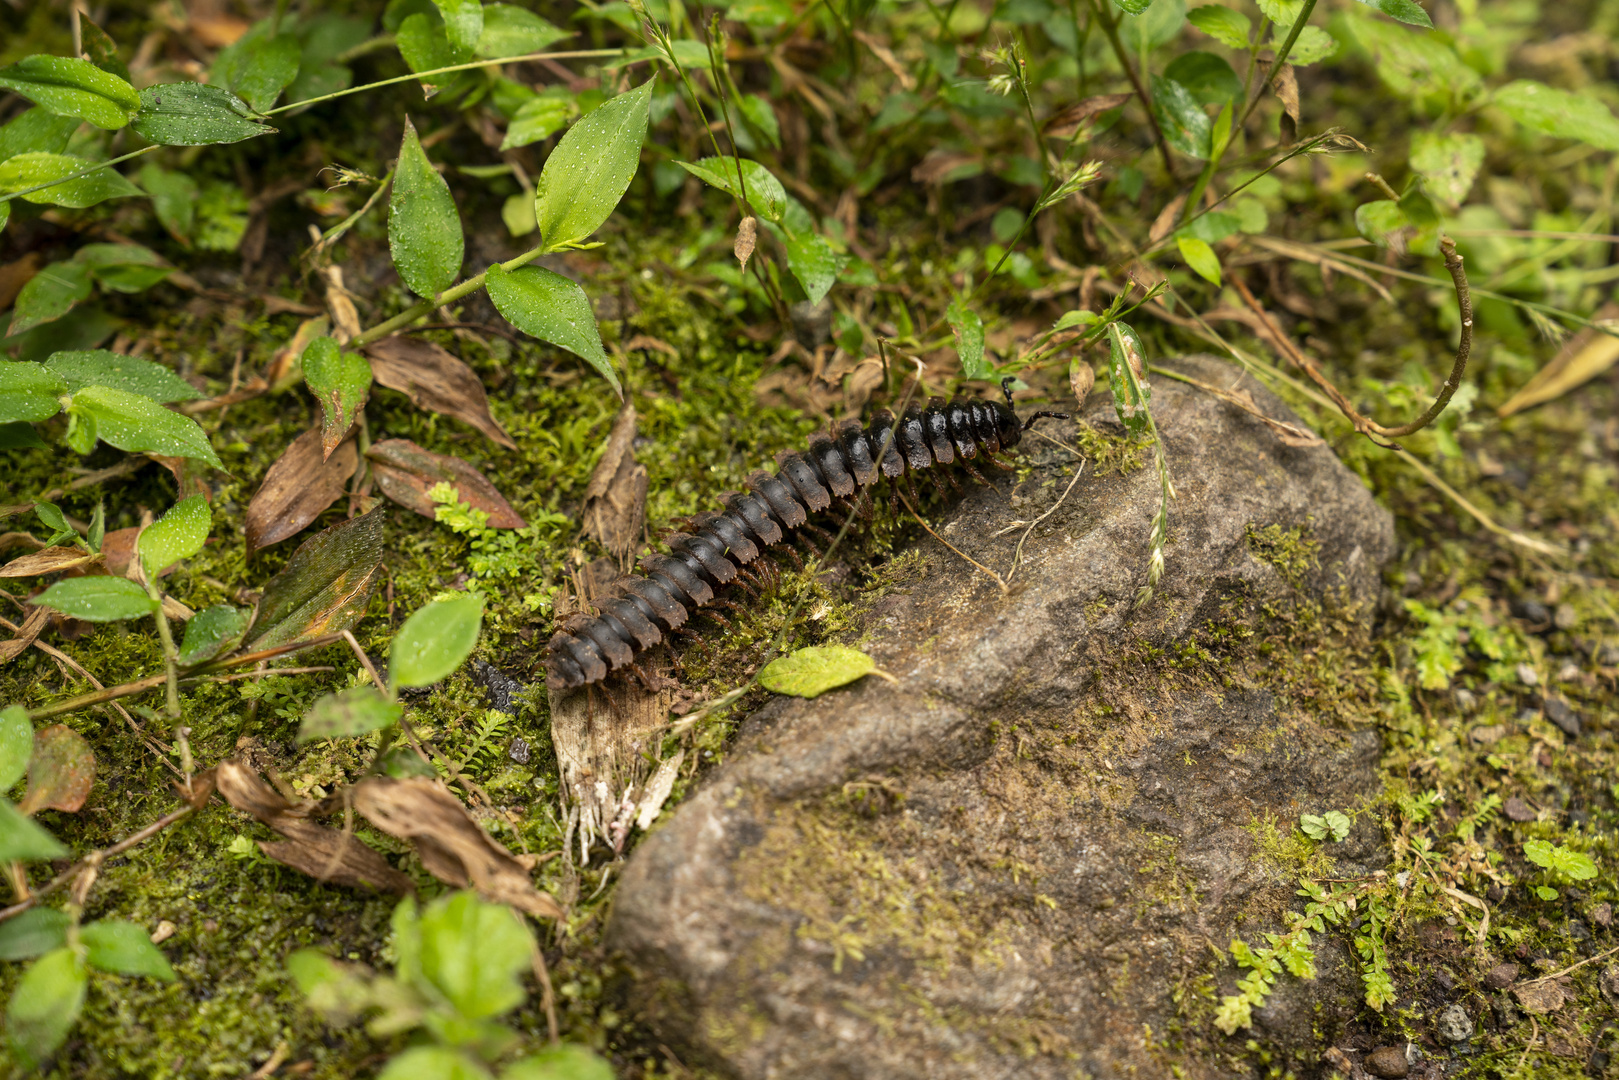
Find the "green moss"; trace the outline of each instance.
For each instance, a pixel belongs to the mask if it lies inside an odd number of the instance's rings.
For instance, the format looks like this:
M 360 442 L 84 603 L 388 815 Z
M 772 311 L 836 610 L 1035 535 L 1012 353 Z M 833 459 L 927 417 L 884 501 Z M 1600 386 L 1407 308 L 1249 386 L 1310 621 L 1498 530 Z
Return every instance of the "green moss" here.
M 1284 580 L 1296 590 L 1302 587 L 1305 577 L 1310 571 L 1319 569 L 1320 542 L 1314 539 L 1308 525 L 1299 525 L 1286 528 L 1276 523 L 1260 528 L 1251 523 L 1244 527 L 1250 551 L 1257 560 L 1273 566 L 1280 572 Z

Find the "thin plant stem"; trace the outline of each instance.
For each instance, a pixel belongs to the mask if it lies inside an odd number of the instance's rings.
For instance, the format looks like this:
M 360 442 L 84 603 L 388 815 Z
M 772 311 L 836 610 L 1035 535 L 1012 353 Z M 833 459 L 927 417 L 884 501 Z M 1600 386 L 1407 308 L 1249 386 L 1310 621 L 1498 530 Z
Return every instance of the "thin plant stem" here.
M 1304 0 L 1304 6 L 1276 54 L 1270 70 L 1258 91 L 1247 103 L 1241 118 L 1233 128 L 1234 132 L 1242 127 L 1277 76 L 1316 6 L 1317 0 Z
M 118 843 L 85 856 L 63 871 L 45 885 L 35 891 L 26 899 L 0 910 L 0 923 L 13 918 L 36 905 L 42 899 L 66 885 L 91 865 L 98 867 L 107 860 L 144 842 L 194 812 L 194 807 L 187 805 L 165 815 Z
M 73 181 L 92 174 L 98 171 L 127 161 L 159 149 L 160 145 L 152 145 L 109 160 L 94 163 L 85 168 L 66 176 L 7 193 L 0 194 L 0 203 Z
M 541 52 L 492 60 L 487 59 L 416 72 L 285 104 L 265 111 L 262 115 L 272 116 L 294 109 L 298 109 L 381 87 L 428 78 L 433 76 L 499 65 L 540 60 L 585 59 L 621 56 L 628 51 L 623 48 L 556 52 Z
M 484 286 L 488 270 L 447 289 L 433 298 L 422 300 L 399 314 L 365 331 L 347 343 L 347 349 L 355 351 L 409 325 L 440 307 L 473 293 Z M 543 244 L 499 265 L 503 270 L 508 272 L 522 267 L 550 250 Z
M 1106 0 L 1092 0 L 1092 6 L 1114 53 L 1144 107 L 1168 176 L 1173 184 L 1179 181 L 1167 141 L 1153 109 L 1152 99 L 1131 62 L 1118 33 L 1117 23 L 1106 10 Z

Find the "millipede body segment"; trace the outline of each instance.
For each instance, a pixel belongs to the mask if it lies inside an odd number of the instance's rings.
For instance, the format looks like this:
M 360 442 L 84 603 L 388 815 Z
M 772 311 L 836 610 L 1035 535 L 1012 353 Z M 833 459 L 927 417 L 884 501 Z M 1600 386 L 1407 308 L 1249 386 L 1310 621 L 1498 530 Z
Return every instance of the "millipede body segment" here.
M 1028 426 L 1041 417 L 1067 418 L 1065 413 L 1037 412 L 1023 422 L 1012 410 L 1009 378 L 1002 383 L 1007 403 L 977 399 L 931 399 L 925 407 L 912 405 L 897 420 L 889 410 L 879 410 L 864 429 L 855 419 L 839 422 L 830 432 L 813 435 L 806 451 L 779 453 L 777 474 L 757 471 L 746 479 L 750 491 L 725 497 L 726 510 L 693 517 L 693 531 L 668 537 L 669 554 L 650 554 L 640 562 L 645 576 L 630 576 L 614 584 L 616 595 L 598 603 L 596 616 L 577 616 L 550 639 L 547 682 L 552 692 L 563 692 L 601 681 L 683 626 L 696 610 L 714 603 L 718 591 L 744 575 L 743 568 L 808 523 L 810 516 L 883 480 L 911 482 L 910 474 L 957 464 L 981 479 L 973 463 L 979 457 L 996 463 L 995 452 L 1015 446 Z

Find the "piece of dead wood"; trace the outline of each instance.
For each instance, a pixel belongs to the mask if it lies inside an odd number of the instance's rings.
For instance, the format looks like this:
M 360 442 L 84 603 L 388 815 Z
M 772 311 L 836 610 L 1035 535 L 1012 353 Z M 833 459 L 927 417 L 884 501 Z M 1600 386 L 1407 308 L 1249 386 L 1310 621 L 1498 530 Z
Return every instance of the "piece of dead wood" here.
M 1602 373 L 1619 361 L 1619 336 L 1594 326 L 1587 326 L 1564 343 L 1554 358 L 1511 398 L 1498 409 L 1498 415 L 1503 418 L 1526 409 L 1558 398 Z M 1605 322 L 1610 330 L 1619 330 L 1613 323 L 1619 316 L 1619 304 L 1609 302 L 1592 315 L 1592 322 Z
M 308 807 L 295 806 L 244 765 L 232 759 L 217 766 L 216 779 L 219 792 L 231 805 L 288 838 L 280 842 L 258 842 L 265 856 L 315 878 L 350 887 L 361 887 L 400 894 L 412 891 L 413 883 L 408 876 L 390 866 L 380 854 L 350 835 L 318 825 L 307 818 Z
M 588 864 L 590 847 L 598 838 L 616 852 L 622 850 L 627 825 L 646 798 L 648 766 L 642 751 L 654 741 L 667 722 L 673 699 L 671 690 L 647 691 L 637 681 L 626 680 L 550 698 L 552 738 L 561 774 L 560 792 L 565 802 L 578 808 L 578 852 L 581 864 Z
M 636 461 L 633 450 L 637 417 L 632 403 L 627 399 L 615 419 L 602 455 L 587 485 L 581 518 L 584 531 L 596 539 L 622 563 L 638 547 L 644 533 L 648 475 L 646 468 Z
M 41 607 L 32 607 L 12 639 L 0 643 L 0 664 L 5 664 L 19 655 L 35 642 L 48 623 L 51 610 Z
M 58 545 L 20 556 L 0 567 L 0 578 L 14 578 L 38 576 L 56 573 L 66 570 L 86 567 L 91 563 L 99 561 L 100 557 L 76 546 Z
M 458 501 L 488 514 L 487 528 L 526 528 L 526 522 L 483 474 L 468 462 L 454 456 L 432 453 L 407 439 L 390 439 L 373 445 L 367 453 L 378 484 L 384 495 L 402 506 L 435 521 L 437 505 L 429 494 L 441 482 L 456 488 Z
M 372 775 L 353 787 L 355 809 L 375 826 L 388 834 L 413 842 L 425 868 L 437 878 L 457 888 L 473 887 L 489 901 L 506 904 L 539 918 L 561 919 L 565 913 L 552 897 L 532 886 L 527 868 L 480 827 L 457 798 L 437 779 L 414 777 L 401 780 Z
M 317 426 L 298 436 L 271 466 L 246 511 L 244 529 L 248 557 L 303 530 L 342 495 L 358 461 L 357 443 L 352 435 L 340 443 L 328 459 L 322 460 L 322 430 Z
M 516 449 L 516 444 L 490 414 L 487 395 L 481 382 L 468 365 L 437 344 L 395 334 L 367 346 L 365 352 L 370 359 L 374 377 L 379 384 L 406 394 L 417 407 L 450 416 L 468 423 L 505 448 Z

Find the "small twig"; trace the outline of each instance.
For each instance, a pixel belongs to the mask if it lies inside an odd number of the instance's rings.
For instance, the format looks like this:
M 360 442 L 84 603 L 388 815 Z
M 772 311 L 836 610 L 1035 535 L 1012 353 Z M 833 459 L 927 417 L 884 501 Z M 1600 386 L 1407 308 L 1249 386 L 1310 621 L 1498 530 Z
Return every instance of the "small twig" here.
M 1564 976 L 1585 965 L 1605 958 L 1619 952 L 1619 947 L 1615 947 L 1603 952 L 1579 961 L 1561 970 L 1528 981 L 1525 985 L 1531 985 L 1544 982 Z
M 380 689 L 384 689 L 384 684 L 371 660 L 361 647 L 350 630 L 345 629 L 341 635 L 358 658 L 375 685 Z
M 1082 461 L 1075 473 L 1073 478 L 1061 497 L 1043 514 L 1029 525 L 1018 542 L 1014 555 L 1013 561 L 1005 580 L 1008 585 L 1019 567 L 1024 544 L 1035 528 L 1054 513 L 1067 498 L 1083 473 L 1085 462 Z
M 246 1080 L 266 1080 L 275 1073 L 290 1055 L 290 1047 L 288 1041 L 282 1040 L 277 1045 L 271 1055 L 261 1066 L 248 1076 Z
M 56 891 L 78 876 L 80 872 L 93 865 L 98 866 L 106 860 L 137 846 L 181 819 L 194 812 L 194 807 L 186 805 L 160 818 L 123 840 L 107 848 L 92 852 L 77 861 L 23 901 L 0 910 L 0 922 L 10 919 L 33 907 L 41 898 Z
M 152 461 L 144 456 L 133 456 L 112 466 L 89 473 L 67 484 L 50 490 L 38 496 L 35 502 L 45 502 L 54 500 L 64 494 L 108 480 L 134 473 Z
M 532 964 L 534 972 L 541 986 L 542 994 L 542 1006 L 546 1014 L 550 1043 L 557 1044 L 560 1038 L 559 1024 L 555 1006 L 555 997 L 547 966 L 540 943 L 535 939 L 533 943 Z
M 910 504 L 903 494 L 896 490 L 894 494 L 923 528 L 932 536 L 947 548 L 967 562 L 993 579 L 1001 589 L 1003 595 L 1009 592 L 1007 582 L 996 572 L 973 559 L 945 540 L 927 524 Z

